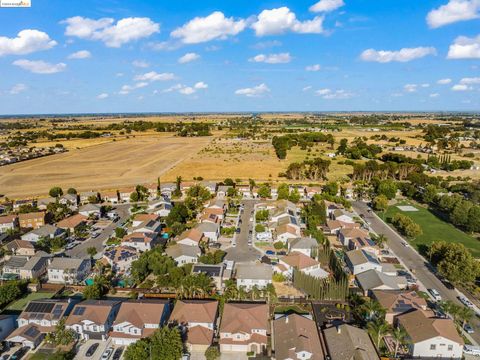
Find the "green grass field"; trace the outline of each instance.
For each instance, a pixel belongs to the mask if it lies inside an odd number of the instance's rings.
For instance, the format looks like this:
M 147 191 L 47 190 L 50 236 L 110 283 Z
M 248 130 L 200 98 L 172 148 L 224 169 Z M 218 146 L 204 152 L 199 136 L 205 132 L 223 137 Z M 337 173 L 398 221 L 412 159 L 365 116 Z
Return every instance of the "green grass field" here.
M 407 202 L 402 202 L 390 207 L 385 214 L 385 219 L 389 219 L 397 213 L 401 213 L 413 219 L 418 224 L 422 227 L 423 234 L 414 240 L 409 242 L 421 252 L 424 253 L 425 248 L 434 242 L 441 241 L 462 243 L 466 248 L 470 250 L 473 256 L 480 258 L 480 241 L 469 235 L 461 231 L 452 225 L 444 221 L 436 216 L 427 209 Z M 415 212 L 402 211 L 396 207 L 399 205 L 411 205 L 419 210 Z
M 39 292 L 35 293 L 31 293 L 24 297 L 10 304 L 7 308 L 7 310 L 20 311 L 22 311 L 30 301 L 45 298 L 49 298 L 53 297 L 54 293 L 48 292 Z

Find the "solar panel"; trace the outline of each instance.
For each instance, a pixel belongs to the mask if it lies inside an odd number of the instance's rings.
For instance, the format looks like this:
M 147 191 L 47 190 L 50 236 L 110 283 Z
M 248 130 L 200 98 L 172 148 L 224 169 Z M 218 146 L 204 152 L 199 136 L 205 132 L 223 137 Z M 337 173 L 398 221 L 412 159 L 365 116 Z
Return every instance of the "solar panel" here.
M 36 337 L 40 332 L 37 328 L 32 326 L 33 327 L 31 327 L 25 331 L 25 335 L 26 335 L 33 338 L 34 337 Z
M 51 313 L 52 309 L 53 309 L 55 304 L 54 303 L 36 302 L 30 302 L 27 307 L 25 311 L 27 312 L 42 313 Z
M 73 315 L 78 315 L 80 316 L 84 314 L 85 308 L 86 307 L 80 306 L 78 307 L 76 307 L 73 313 Z

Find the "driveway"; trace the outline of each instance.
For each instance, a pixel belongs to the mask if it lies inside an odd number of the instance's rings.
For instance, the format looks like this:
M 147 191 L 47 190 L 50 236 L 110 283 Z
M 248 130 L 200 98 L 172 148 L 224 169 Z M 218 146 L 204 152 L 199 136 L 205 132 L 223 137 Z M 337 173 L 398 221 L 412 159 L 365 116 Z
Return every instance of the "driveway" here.
M 427 288 L 434 288 L 439 292 L 443 300 L 450 300 L 458 305 L 463 306 L 457 298 L 459 295 L 456 290 L 447 288 L 436 276 L 432 271 L 433 270 L 430 264 L 410 246 L 403 246 L 405 240 L 393 230 L 381 219 L 373 213 L 368 212 L 368 206 L 363 202 L 357 201 L 352 203 L 353 208 L 359 215 L 363 215 L 366 220 L 370 223 L 370 227 L 378 234 L 384 234 L 387 238 L 387 244 L 392 250 L 403 262 L 408 268 L 414 271 L 414 276 Z M 480 344 L 480 323 L 477 317 L 473 317 L 471 323 L 477 332 L 470 334 L 474 341 Z
M 242 221 L 240 228 L 241 230 L 239 234 L 235 234 L 235 239 L 236 245 L 234 248 L 233 246 L 226 250 L 227 254 L 225 258 L 227 260 L 232 260 L 238 263 L 246 263 L 254 261 L 258 259 L 262 254 L 252 246 L 248 246 L 248 238 L 249 230 L 253 229 L 253 224 L 250 220 L 250 218 L 253 214 L 254 206 L 257 200 L 243 200 L 241 203 L 243 204 L 244 208 L 243 214 L 240 217 Z
M 127 220 L 130 215 L 129 210 L 131 204 L 122 204 L 118 205 L 115 205 L 115 209 L 119 216 L 119 220 L 115 222 L 104 228 L 98 237 L 94 238 L 90 238 L 90 237 L 74 248 L 65 252 L 67 256 L 74 258 L 83 258 L 88 257 L 87 249 L 91 247 L 95 247 L 97 249 L 97 253 L 100 254 L 103 252 L 104 243 L 114 232 L 117 227 L 121 225 Z
M 110 346 L 111 346 L 111 340 L 109 339 L 106 341 L 92 340 L 88 340 L 80 346 L 74 359 L 78 359 L 79 360 L 81 359 L 100 360 L 102 355 L 106 349 Z M 99 343 L 99 345 L 94 354 L 90 357 L 86 357 L 86 352 L 90 346 L 94 344 L 95 343 Z

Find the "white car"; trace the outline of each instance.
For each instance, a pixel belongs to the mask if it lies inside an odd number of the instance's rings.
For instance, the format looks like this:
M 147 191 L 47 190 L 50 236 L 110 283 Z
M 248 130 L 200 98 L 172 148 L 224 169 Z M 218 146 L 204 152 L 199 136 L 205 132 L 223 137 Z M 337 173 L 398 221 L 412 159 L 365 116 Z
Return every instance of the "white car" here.
M 472 308 L 474 306 L 472 302 L 470 302 L 467 298 L 463 296 L 459 296 L 458 298 L 460 302 L 466 306 Z
M 102 355 L 101 360 L 108 360 L 112 354 L 113 353 L 113 349 L 114 348 L 110 347 L 105 350 L 105 351 Z
M 441 301 L 442 299 L 441 295 L 439 293 L 436 289 L 430 288 L 432 289 L 428 289 L 429 293 L 431 294 L 435 301 Z

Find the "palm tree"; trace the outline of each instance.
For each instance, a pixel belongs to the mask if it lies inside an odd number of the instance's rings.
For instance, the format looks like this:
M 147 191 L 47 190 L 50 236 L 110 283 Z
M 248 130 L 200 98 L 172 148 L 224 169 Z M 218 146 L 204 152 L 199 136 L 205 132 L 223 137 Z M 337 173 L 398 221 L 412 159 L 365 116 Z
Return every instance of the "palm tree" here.
M 445 313 L 450 315 L 454 320 L 455 321 L 457 320 L 459 313 L 461 309 L 458 305 L 449 300 L 445 301 L 440 303 L 440 307 Z
M 462 321 L 462 328 L 464 328 L 467 322 L 471 320 L 471 319 L 475 314 L 475 312 L 470 308 L 464 307 L 460 307 L 458 314 L 458 318 Z
M 243 300 L 247 297 L 247 293 L 245 287 L 246 286 L 240 286 L 238 289 L 238 298 L 239 300 Z
M 384 245 L 387 241 L 387 237 L 383 234 L 379 234 L 375 239 L 375 242 L 379 247 L 383 249 Z
M 276 302 L 277 298 L 277 296 L 275 288 L 273 284 L 269 283 L 264 290 L 264 297 L 268 298 L 267 299 L 267 302 L 271 303 Z
M 259 288 L 255 285 L 256 286 L 253 286 L 250 292 L 251 298 L 252 300 L 256 300 L 256 299 L 260 298 L 261 294 L 261 292 Z
M 381 340 L 382 339 L 384 335 L 388 333 L 390 329 L 390 325 L 388 324 L 384 321 L 377 321 L 373 322 L 369 322 L 367 326 L 367 328 L 370 333 L 372 337 L 376 339 L 376 343 L 377 349 L 379 349 Z
M 407 339 L 408 335 L 404 329 L 398 326 L 398 327 L 394 329 L 391 333 L 392 336 L 395 342 L 395 345 L 394 356 L 396 359 L 398 351 L 400 345 L 404 343 Z
M 377 315 L 383 311 L 383 309 L 380 304 L 376 301 L 372 299 L 363 304 L 362 306 L 361 304 L 361 309 L 364 314 L 366 314 L 365 319 L 365 320 L 369 321 L 376 317 Z

